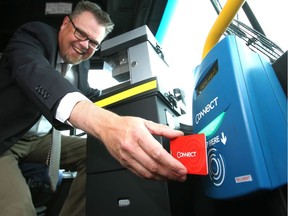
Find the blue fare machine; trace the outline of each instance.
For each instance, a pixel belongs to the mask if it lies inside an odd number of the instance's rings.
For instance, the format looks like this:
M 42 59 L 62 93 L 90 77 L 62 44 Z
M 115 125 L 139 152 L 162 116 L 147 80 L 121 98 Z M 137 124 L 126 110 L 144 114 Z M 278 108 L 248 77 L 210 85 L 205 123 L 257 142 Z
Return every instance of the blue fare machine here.
M 249 49 L 240 39 L 233 36 L 227 36 L 214 46 L 195 70 L 195 87 L 193 95 L 193 125 L 194 133 L 202 133 L 206 134 L 209 176 L 202 177 L 206 195 L 212 198 L 225 199 L 238 197 L 265 190 L 271 190 L 287 184 L 287 99 L 271 65 L 267 59 Z

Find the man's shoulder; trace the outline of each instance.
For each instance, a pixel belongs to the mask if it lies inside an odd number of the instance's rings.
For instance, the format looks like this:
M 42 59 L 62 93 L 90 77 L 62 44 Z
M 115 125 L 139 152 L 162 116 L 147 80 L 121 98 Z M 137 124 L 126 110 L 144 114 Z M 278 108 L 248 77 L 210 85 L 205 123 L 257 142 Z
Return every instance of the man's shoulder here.
M 14 35 L 16 37 L 22 37 L 22 35 L 30 35 L 32 39 L 33 38 L 36 38 L 44 40 L 47 42 L 53 40 L 57 37 L 57 29 L 43 22 L 36 21 L 32 21 L 24 24 L 17 29 Z
M 42 29 L 49 30 L 55 31 L 56 29 L 53 27 L 43 22 L 37 21 L 30 21 L 32 22 L 28 22 L 24 24 L 20 27 L 20 29 L 22 28 L 35 29 L 44 30 Z

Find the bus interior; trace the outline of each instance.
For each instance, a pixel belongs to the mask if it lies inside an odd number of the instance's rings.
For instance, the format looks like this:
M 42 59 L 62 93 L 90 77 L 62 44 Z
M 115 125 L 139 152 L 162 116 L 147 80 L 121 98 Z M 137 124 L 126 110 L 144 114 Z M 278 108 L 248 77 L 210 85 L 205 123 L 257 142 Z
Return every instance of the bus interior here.
M 287 67 L 288 31 L 286 25 L 287 2 L 280 0 L 275 1 L 213 0 L 191 1 L 187 0 L 92 0 L 109 13 L 116 26 L 103 42 L 100 50 L 95 52 L 90 61 L 89 84 L 93 87 L 104 90 L 100 99 L 95 99 L 95 104 L 102 106 L 124 115 L 136 115 L 160 122 L 184 131 L 188 135 L 202 133 L 206 135 L 208 174 L 204 176 L 191 174 L 185 183 L 166 182 L 161 185 L 144 180 L 139 180 L 114 162 L 103 149 L 91 145 L 98 142 L 81 131 L 68 131 L 69 135 L 79 135 L 87 137 L 87 215 L 123 216 L 146 215 L 164 216 L 243 215 L 287 216 Z M 43 21 L 59 29 L 63 19 L 75 6 L 78 0 L 1 0 L 0 54 L 3 51 L 13 33 L 20 25 L 30 21 Z M 76 173 L 62 170 L 60 187 L 53 194 L 46 188 L 31 188 L 39 215 L 53 216 L 58 215 Z M 134 92 L 147 83 L 150 84 L 156 80 L 160 87 L 140 94 Z M 137 75 L 137 61 L 151 66 L 151 73 L 140 71 L 141 75 Z M 112 102 L 105 99 L 125 93 L 124 100 L 117 98 Z M 138 47 L 138 32 L 142 37 L 140 42 L 145 41 L 147 48 Z M 118 62 L 120 58 L 125 59 L 126 69 Z M 126 94 L 130 88 L 133 92 L 131 97 Z M 132 59 L 140 52 L 139 60 Z M 103 167 L 95 167 L 100 163 L 104 163 Z M 125 74 L 114 74 L 124 70 Z M 132 41 L 126 41 L 130 36 Z

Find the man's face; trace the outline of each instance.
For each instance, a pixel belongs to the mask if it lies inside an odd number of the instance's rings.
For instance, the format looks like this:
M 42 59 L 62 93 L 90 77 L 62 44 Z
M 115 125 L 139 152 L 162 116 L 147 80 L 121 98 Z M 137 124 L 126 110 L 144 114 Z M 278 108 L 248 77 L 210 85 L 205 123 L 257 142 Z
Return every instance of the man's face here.
M 83 61 L 88 59 L 94 54 L 95 50 L 90 47 L 89 43 L 97 44 L 101 43 L 105 36 L 105 27 L 99 24 L 92 14 L 89 12 L 85 12 L 70 20 L 69 17 L 65 17 L 62 24 L 60 28 L 59 37 L 59 48 L 61 57 L 64 59 L 64 62 L 72 64 L 78 64 Z M 79 31 L 81 35 L 82 39 L 79 39 Z M 77 34 L 74 34 L 77 28 Z M 90 38 L 86 40 L 82 38 L 84 38 Z

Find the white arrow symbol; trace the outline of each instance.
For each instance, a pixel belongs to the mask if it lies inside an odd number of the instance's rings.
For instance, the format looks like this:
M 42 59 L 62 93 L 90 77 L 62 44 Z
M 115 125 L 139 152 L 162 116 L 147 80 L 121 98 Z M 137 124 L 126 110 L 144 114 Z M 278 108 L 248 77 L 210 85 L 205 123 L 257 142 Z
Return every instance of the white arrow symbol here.
M 227 141 L 227 137 L 223 134 L 225 133 L 223 131 L 221 134 L 222 138 L 221 136 L 221 142 L 225 145 Z

